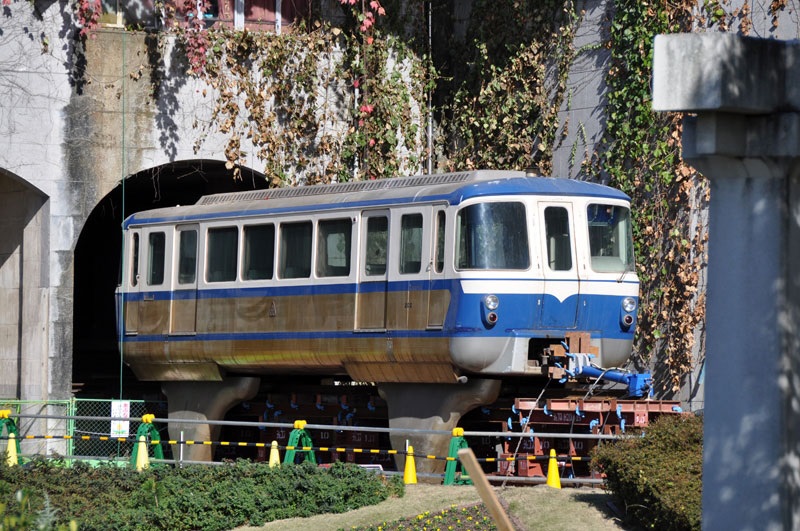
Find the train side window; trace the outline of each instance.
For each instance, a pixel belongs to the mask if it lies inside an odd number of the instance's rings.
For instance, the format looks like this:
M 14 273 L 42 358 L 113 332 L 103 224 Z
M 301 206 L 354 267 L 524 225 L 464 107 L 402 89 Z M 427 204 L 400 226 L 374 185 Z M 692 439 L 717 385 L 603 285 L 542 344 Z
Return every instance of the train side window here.
M 236 274 L 238 242 L 238 227 L 224 227 L 222 228 L 210 228 L 208 231 L 208 243 L 206 277 L 206 282 L 219 282 L 232 281 L 236 280 Z
M 571 234 L 570 236 L 569 217 L 567 210 L 562 207 L 546 207 L 544 212 L 545 218 L 548 263 L 551 270 L 556 271 L 567 271 L 572 269 Z
M 133 234 L 132 253 L 132 259 L 131 268 L 132 266 L 131 285 L 137 287 L 139 278 L 139 236 L 138 232 Z
M 441 210 L 437 212 L 437 217 L 436 221 L 437 225 L 436 231 L 434 271 L 437 273 L 443 272 L 444 260 L 445 230 L 446 220 L 445 211 Z
M 244 280 L 260 280 L 273 279 L 275 242 L 275 229 L 273 223 L 263 225 L 244 226 L 244 251 L 242 276 Z
M 456 223 L 456 264 L 459 269 L 471 269 L 526 270 L 530 264 L 525 205 L 519 202 L 485 202 L 467 206 L 458 212 Z
M 193 284 L 196 279 L 197 240 L 197 230 L 180 230 L 179 235 L 178 281 L 179 284 Z
M 388 218 L 385 216 L 374 216 L 368 218 L 367 223 L 365 270 L 366 276 L 377 276 L 386 274 L 388 234 Z
M 149 244 L 148 255 L 148 274 L 147 283 L 151 286 L 163 284 L 165 267 L 165 232 L 154 232 L 149 234 L 148 239 Z
M 310 222 L 281 223 L 280 262 L 280 278 L 310 278 L 311 268 L 312 234 L 312 223 Z
M 423 219 L 422 214 L 406 214 L 401 217 L 401 232 L 399 273 L 403 274 L 412 274 L 421 272 L 422 242 L 422 235 Z
M 350 272 L 352 229 L 352 221 L 348 219 L 338 219 L 334 220 L 321 220 L 318 225 L 316 275 L 321 277 L 349 276 Z

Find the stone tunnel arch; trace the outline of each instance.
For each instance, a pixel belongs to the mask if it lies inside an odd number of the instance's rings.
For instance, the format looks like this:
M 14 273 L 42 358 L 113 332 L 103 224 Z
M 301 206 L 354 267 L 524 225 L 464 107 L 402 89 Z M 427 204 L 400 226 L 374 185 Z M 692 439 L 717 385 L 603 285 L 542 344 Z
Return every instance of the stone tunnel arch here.
M 117 341 L 114 293 L 118 280 L 122 236 L 121 227 L 124 218 L 138 211 L 193 203 L 206 194 L 266 188 L 267 182 L 261 173 L 243 168 L 241 180 L 234 180 L 222 161 L 191 160 L 168 164 L 143 170 L 128 177 L 98 202 L 89 215 L 78 238 L 74 251 L 73 348 L 72 383 L 79 398 L 107 398 L 117 396 L 128 398 L 147 398 L 160 396 L 159 385 L 138 382 L 132 372 L 122 364 Z

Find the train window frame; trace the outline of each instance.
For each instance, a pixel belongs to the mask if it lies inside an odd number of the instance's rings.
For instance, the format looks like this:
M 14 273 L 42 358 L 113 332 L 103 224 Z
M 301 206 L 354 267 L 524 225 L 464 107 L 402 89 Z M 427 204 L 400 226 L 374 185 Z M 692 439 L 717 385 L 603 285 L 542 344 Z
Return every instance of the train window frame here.
M 226 282 L 235 282 L 237 279 L 238 257 L 239 237 L 239 227 L 235 225 L 222 225 L 208 227 L 206 231 L 206 249 L 204 278 L 206 283 L 210 284 L 214 284 Z M 217 244 L 217 235 L 221 236 L 224 234 L 235 234 L 235 239 L 232 246 L 230 241 L 220 242 L 225 244 L 225 248 L 218 252 L 215 248 Z M 213 278 L 216 273 L 223 273 L 219 277 Z M 221 267 L 212 267 L 220 264 Z M 231 257 L 233 261 L 231 264 Z
M 352 251 L 353 231 L 354 223 L 350 217 L 342 217 L 321 219 L 317 221 L 315 272 L 316 278 L 350 277 L 352 270 Z M 334 246 L 338 249 L 336 253 L 329 252 Z M 343 266 L 339 261 L 344 260 Z
M 627 206 L 618 204 L 594 202 L 587 204 L 586 210 L 587 234 L 588 239 L 590 263 L 592 270 L 597 273 L 608 273 L 617 274 L 635 271 L 635 264 L 631 214 Z
M 131 272 L 130 285 L 137 288 L 139 279 L 139 256 L 140 252 L 139 248 L 140 236 L 139 232 L 133 232 L 132 237 L 132 244 L 131 254 L 132 258 L 131 265 Z
M 400 245 L 397 262 L 399 274 L 404 275 L 419 274 L 422 270 L 422 263 L 424 236 L 424 216 L 421 212 L 403 213 L 400 218 Z
M 269 222 L 270 223 L 247 224 L 242 227 L 243 237 L 243 248 L 241 278 L 245 281 L 272 280 L 275 276 L 276 250 L 276 230 L 275 223 Z M 251 244 L 250 235 L 257 237 L 257 231 L 265 229 L 272 234 L 264 234 L 262 239 L 256 241 L 265 246 L 261 249 L 256 248 L 256 246 Z M 260 252 L 267 252 L 263 255 L 259 254 L 254 255 L 260 257 L 265 256 L 267 260 L 253 259 L 254 253 Z M 255 268 L 251 266 L 264 266 Z
M 445 209 L 435 210 L 434 248 L 433 259 L 432 257 L 434 272 L 438 274 L 443 273 L 444 269 L 445 257 L 446 233 L 446 220 L 447 218 Z
M 147 274 L 147 286 L 160 286 L 164 284 L 166 267 L 165 268 L 166 258 L 166 233 L 163 231 L 153 231 L 148 233 L 148 252 L 147 259 L 148 263 Z
M 453 262 L 456 271 L 529 271 L 532 263 L 531 252 L 531 244 L 528 221 L 529 217 L 528 205 L 523 201 L 507 198 L 499 198 L 494 200 L 486 200 L 471 202 L 462 206 L 456 213 L 454 230 L 455 236 Z M 482 236 L 476 235 L 472 239 L 482 238 L 484 242 L 482 246 L 479 242 L 474 241 L 468 245 L 465 240 L 468 236 L 469 225 L 465 226 L 463 221 L 465 216 L 475 208 L 492 209 L 500 205 L 511 205 L 515 208 L 521 209 L 522 218 L 513 224 L 506 224 L 505 227 L 511 227 L 523 233 L 515 236 L 505 232 L 500 238 L 493 238 L 486 234 Z M 477 247 L 487 246 L 489 242 L 493 242 L 496 253 L 485 252 L 483 265 L 476 262 L 478 257 L 474 250 Z M 503 262 L 502 267 L 498 267 L 496 262 L 491 264 L 485 261 L 501 254 L 498 250 L 502 250 Z M 507 250 L 516 247 L 520 247 L 513 252 L 512 261 L 506 260 Z M 473 248 L 473 257 L 465 256 L 469 249 Z M 509 263 L 514 266 L 509 268 Z
M 564 272 L 573 270 L 575 261 L 573 255 L 573 231 L 571 225 L 571 212 L 567 207 L 559 205 L 546 205 L 543 210 L 545 232 L 546 262 L 550 271 Z M 559 219 L 547 216 L 552 213 L 558 213 Z
M 308 219 L 301 221 L 282 221 L 279 226 L 279 264 L 278 278 L 284 280 L 311 279 L 314 236 L 314 223 Z M 290 238 L 289 235 L 293 233 L 295 228 L 308 231 L 307 235 L 299 233 Z M 300 256 L 299 261 L 295 258 Z M 302 251 L 300 253 L 294 251 Z
M 178 241 L 177 250 L 178 256 L 177 279 L 178 285 L 196 285 L 197 275 L 198 242 L 199 236 L 197 226 L 193 226 L 190 228 L 184 228 L 178 227 Z M 187 245 L 184 247 L 184 236 L 190 234 L 194 234 L 194 243 L 187 241 Z M 192 257 L 183 252 L 189 250 L 193 251 Z
M 364 251 L 364 275 L 367 277 L 384 277 L 388 272 L 388 267 L 390 218 L 388 214 L 383 214 L 379 215 L 372 215 L 367 218 L 365 230 Z M 375 256 L 382 257 L 382 261 L 368 261 L 373 249 L 377 252 Z M 385 223 L 384 228 L 378 227 L 372 230 L 372 223 L 381 220 Z M 382 234 L 383 246 L 375 238 Z M 382 269 L 372 269 L 377 266 L 382 266 Z

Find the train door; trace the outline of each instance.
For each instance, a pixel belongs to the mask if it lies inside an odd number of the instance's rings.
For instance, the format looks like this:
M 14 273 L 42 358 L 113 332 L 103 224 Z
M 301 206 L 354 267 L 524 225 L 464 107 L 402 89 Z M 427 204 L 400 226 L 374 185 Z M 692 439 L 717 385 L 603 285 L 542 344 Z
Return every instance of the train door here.
M 541 312 L 541 326 L 547 329 L 571 329 L 576 327 L 578 307 L 580 295 L 580 282 L 575 252 L 574 223 L 572 207 L 570 203 L 548 202 L 539 202 L 539 226 L 544 228 L 544 234 L 540 238 L 542 245 L 542 256 L 546 258 L 543 269 L 544 285 Z
M 364 211 L 361 218 L 360 239 L 361 258 L 359 266 L 355 324 L 356 330 L 371 331 L 384 331 L 386 327 L 386 314 L 388 279 L 388 268 L 390 228 L 390 218 L 388 210 Z
M 130 229 L 128 232 L 128 237 L 126 241 L 126 251 L 123 255 L 124 257 L 123 268 L 125 268 L 123 275 L 123 288 L 121 292 L 124 316 L 124 325 L 125 333 L 129 335 L 136 335 L 138 332 L 139 310 L 140 275 L 140 242 L 141 234 L 139 229 Z
M 142 334 L 163 334 L 168 332 L 169 328 L 168 321 L 169 317 L 171 274 L 170 276 L 171 255 L 168 251 L 172 246 L 172 232 L 165 227 L 143 229 L 140 244 L 140 266 L 139 287 L 141 296 L 139 300 L 138 323 L 138 331 Z
M 438 206 L 433 209 L 432 219 L 433 227 L 430 245 L 431 255 L 427 268 L 429 275 L 427 315 L 427 330 L 439 330 L 443 328 L 446 314 L 449 304 L 450 293 L 442 283 L 444 279 L 444 259 L 446 218 L 445 206 Z
M 177 265 L 174 272 L 173 283 L 174 287 L 170 311 L 170 335 L 193 335 L 196 331 L 197 293 L 198 235 L 199 231 L 199 225 L 177 226 L 175 236 L 175 254 L 174 261 Z
M 431 205 L 415 207 L 407 207 L 395 212 L 392 222 L 393 235 L 391 239 L 389 269 L 389 278 L 392 288 L 387 296 L 387 328 L 391 330 L 425 330 L 427 326 L 430 284 L 430 273 L 431 232 L 430 227 Z

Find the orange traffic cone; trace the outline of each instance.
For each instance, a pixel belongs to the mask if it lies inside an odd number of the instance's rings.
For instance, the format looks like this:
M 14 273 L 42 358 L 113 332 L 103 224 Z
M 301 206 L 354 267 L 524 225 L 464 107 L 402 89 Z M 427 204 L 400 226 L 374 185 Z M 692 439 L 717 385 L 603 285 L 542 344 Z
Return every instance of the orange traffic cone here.
M 552 488 L 561 489 L 560 475 L 559 473 L 555 450 L 551 448 L 550 453 L 547 476 L 547 480 L 546 484 Z

